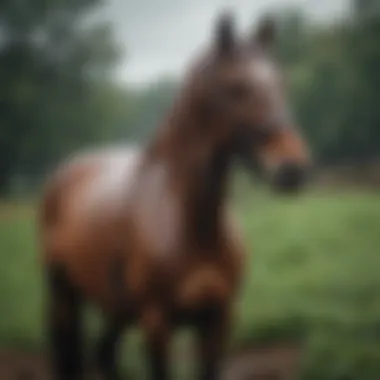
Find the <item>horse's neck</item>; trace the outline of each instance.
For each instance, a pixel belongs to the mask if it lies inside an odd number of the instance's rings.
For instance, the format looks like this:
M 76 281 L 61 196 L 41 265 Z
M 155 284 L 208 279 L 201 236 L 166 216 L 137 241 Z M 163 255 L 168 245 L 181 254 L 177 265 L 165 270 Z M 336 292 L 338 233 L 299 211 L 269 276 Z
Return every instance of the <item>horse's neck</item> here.
M 151 146 L 151 150 L 156 159 L 164 161 L 170 175 L 170 179 L 182 205 L 183 213 L 183 223 L 188 239 L 205 249 L 210 248 L 217 244 L 220 237 L 226 191 L 230 153 L 226 147 L 222 147 L 209 143 L 202 138 L 195 138 L 189 133 L 193 127 L 199 129 L 199 125 L 192 125 L 193 119 L 187 115 L 175 115 L 174 119 L 176 124 L 172 124 L 166 131 L 155 140 Z
M 194 239 L 202 248 L 211 248 L 218 243 L 220 237 L 225 203 L 229 161 L 229 152 L 222 148 L 216 148 L 210 155 L 206 161 L 195 171 L 193 180 L 189 184 L 189 189 L 187 193 L 187 213 L 190 237 Z

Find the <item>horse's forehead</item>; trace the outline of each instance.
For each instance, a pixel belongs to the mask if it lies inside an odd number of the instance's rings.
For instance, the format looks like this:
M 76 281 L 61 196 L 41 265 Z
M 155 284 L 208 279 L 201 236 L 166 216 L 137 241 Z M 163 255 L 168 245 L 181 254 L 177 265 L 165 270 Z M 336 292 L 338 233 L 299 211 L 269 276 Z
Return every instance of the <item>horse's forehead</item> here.
M 279 79 L 279 70 L 277 66 L 276 66 L 274 62 L 266 58 L 257 58 L 259 59 L 254 59 L 250 62 L 249 69 L 250 76 L 254 82 L 266 86 L 272 86 L 277 84 Z

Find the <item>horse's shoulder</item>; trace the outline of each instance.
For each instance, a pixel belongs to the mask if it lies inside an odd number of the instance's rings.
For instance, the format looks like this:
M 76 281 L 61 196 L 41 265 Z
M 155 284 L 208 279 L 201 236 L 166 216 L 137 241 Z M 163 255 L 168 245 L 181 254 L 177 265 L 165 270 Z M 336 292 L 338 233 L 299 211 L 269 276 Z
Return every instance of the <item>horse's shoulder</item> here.
M 142 167 L 137 176 L 134 188 L 132 192 L 129 210 L 130 215 L 134 222 L 134 228 L 138 230 L 138 235 L 143 237 L 144 241 L 144 245 L 149 245 L 148 249 L 152 254 L 160 256 L 165 255 L 173 251 L 175 246 L 180 243 L 181 233 L 181 209 L 178 194 L 173 190 L 168 166 L 160 162 L 154 162 Z
M 128 148 L 122 149 L 118 149 L 112 148 L 100 150 L 89 151 L 73 155 L 60 165 L 53 173 L 46 183 L 44 195 L 44 202 L 45 208 L 53 203 L 65 203 L 69 208 L 75 208 L 75 213 L 85 214 L 89 215 L 94 212 L 98 212 L 103 209 L 114 209 L 113 205 L 120 204 L 123 197 L 128 195 L 128 191 L 135 175 L 140 158 L 140 153 L 138 149 Z
M 243 269 L 247 254 L 246 247 L 245 249 L 243 230 L 241 224 L 236 215 L 232 211 L 231 209 L 227 209 L 224 220 L 224 229 L 223 233 L 224 245 L 228 256 L 229 255 L 231 259 L 229 262 L 233 262 L 233 269 L 236 275 L 240 275 Z
M 230 241 L 232 241 L 239 245 L 242 244 L 243 240 L 243 232 L 241 223 L 236 214 L 236 213 L 233 212 L 231 208 L 227 208 L 224 215 L 224 226 L 225 230 L 224 232 Z

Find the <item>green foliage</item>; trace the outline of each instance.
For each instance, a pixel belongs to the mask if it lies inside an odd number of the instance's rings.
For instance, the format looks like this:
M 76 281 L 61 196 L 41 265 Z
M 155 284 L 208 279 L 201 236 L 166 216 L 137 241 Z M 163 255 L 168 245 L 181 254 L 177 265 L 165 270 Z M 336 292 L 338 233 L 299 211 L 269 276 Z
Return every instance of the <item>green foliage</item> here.
M 88 14 L 101 3 L 97 0 L 58 0 L 46 2 L 38 0 L 19 2 L 7 0 L 0 3 L 0 66 L 1 100 L 0 117 L 1 122 L 0 137 L 0 191 L 5 191 L 11 176 L 22 174 L 28 177 L 38 175 L 61 156 L 83 144 L 101 140 L 103 126 L 96 119 L 104 108 L 96 94 L 108 78 L 107 74 L 117 58 L 117 51 L 111 40 L 110 30 L 108 26 L 88 21 Z
M 360 17 L 359 11 L 351 17 L 327 26 L 312 27 L 308 26 L 305 17 L 296 11 L 281 16 L 282 25 L 278 50 L 281 59 L 285 64 L 291 80 L 291 94 L 300 124 L 320 161 L 326 163 L 346 161 L 369 160 L 380 154 L 379 145 L 380 137 L 379 130 L 380 114 L 378 105 L 380 100 L 378 66 L 380 62 L 380 13 L 371 18 Z
M 6 0 L 0 4 L 0 80 L 1 84 L 0 131 L 0 194 L 4 195 L 8 191 L 16 192 L 17 187 L 30 190 L 60 160 L 73 151 L 88 146 L 119 140 L 131 139 L 141 141 L 149 136 L 172 101 L 175 87 L 170 80 L 162 80 L 144 90 L 134 90 L 116 83 L 112 78 L 113 68 L 120 53 L 113 42 L 110 26 L 91 16 L 102 3 L 98 0 L 81 0 L 75 1 L 57 0 L 46 3 L 39 0 L 32 0 L 28 2 L 17 2 Z

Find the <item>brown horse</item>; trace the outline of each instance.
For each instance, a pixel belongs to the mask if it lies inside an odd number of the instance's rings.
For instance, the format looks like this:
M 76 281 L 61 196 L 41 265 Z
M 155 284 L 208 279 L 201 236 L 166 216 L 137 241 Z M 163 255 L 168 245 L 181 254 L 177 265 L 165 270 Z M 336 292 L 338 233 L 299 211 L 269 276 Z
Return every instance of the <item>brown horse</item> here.
M 242 274 L 245 253 L 236 227 L 228 213 L 226 205 L 226 188 L 231 160 L 236 156 L 244 157 L 246 162 L 259 162 L 276 188 L 282 190 L 297 189 L 302 182 L 309 159 L 308 152 L 289 115 L 280 71 L 268 52 L 275 36 L 273 23 L 264 21 L 253 36 L 244 40 L 237 38 L 231 16 L 223 15 L 217 22 L 215 37 L 210 47 L 191 69 L 168 117 L 150 144 L 142 151 L 124 150 L 90 154 L 74 159 L 58 170 L 48 184 L 42 207 L 42 237 L 49 294 L 49 320 L 53 366 L 57 380 L 82 379 L 81 310 L 85 300 L 90 300 L 100 307 L 106 317 L 107 328 L 99 344 L 97 362 L 106 379 L 117 379 L 115 354 L 121 333 L 132 324 L 137 323 L 144 333 L 151 379 L 168 380 L 168 351 L 171 336 L 176 328 L 185 325 L 193 327 L 197 334 L 200 365 L 199 379 L 211 380 L 219 378 L 219 366 L 228 338 L 232 307 Z

